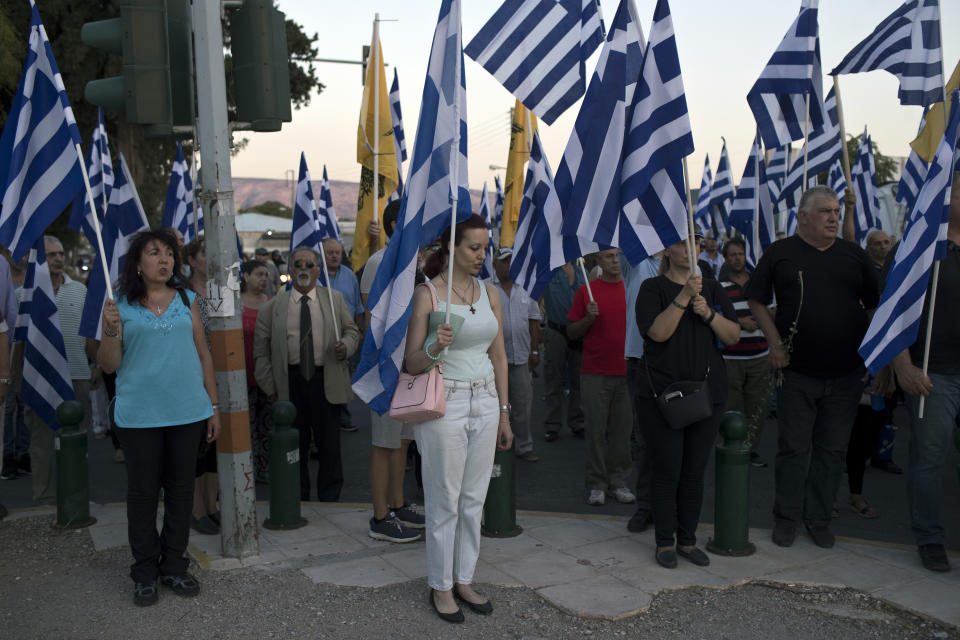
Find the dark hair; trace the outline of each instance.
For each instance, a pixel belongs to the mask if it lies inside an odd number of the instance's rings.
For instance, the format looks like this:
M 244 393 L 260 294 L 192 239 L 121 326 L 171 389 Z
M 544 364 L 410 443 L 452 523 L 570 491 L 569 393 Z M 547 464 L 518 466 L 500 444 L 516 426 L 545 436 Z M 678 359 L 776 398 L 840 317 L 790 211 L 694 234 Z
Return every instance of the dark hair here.
M 435 277 L 441 272 L 449 255 L 450 229 L 448 226 L 440 238 L 440 249 L 434 252 L 426 259 L 423 270 L 425 275 L 429 278 Z M 467 229 L 483 229 L 485 230 L 489 228 L 484 218 L 477 214 L 473 214 L 464 221 L 457 223 L 455 237 L 454 236 L 455 246 L 459 246 L 463 239 L 464 234 Z
M 398 220 L 401 203 L 400 199 L 392 201 L 385 206 L 383 214 L 383 228 L 386 233 L 388 238 L 392 237 L 393 230 L 392 228 L 393 224 Z
M 146 287 L 138 271 L 138 267 L 143 251 L 151 241 L 156 241 L 170 248 L 173 254 L 174 264 L 171 276 L 166 285 L 179 290 L 185 286 L 182 274 L 182 262 L 177 240 L 173 233 L 166 228 L 138 232 L 133 238 L 127 252 L 117 286 L 118 292 L 124 295 L 129 303 L 142 302 L 146 294 Z
M 249 275 L 259 268 L 265 269 L 267 268 L 265 264 L 255 260 L 251 260 L 243 263 L 241 267 L 241 275 Z M 240 289 L 243 293 L 246 289 L 246 281 L 241 277 Z
M 182 259 L 184 263 L 189 263 L 189 260 L 194 257 L 204 249 L 204 237 L 197 237 L 192 240 L 183 247 L 182 252 Z
M 746 248 L 745 241 L 738 237 L 734 237 L 729 239 L 723 244 L 722 250 L 722 254 L 726 259 L 727 255 L 727 249 L 732 245 L 739 245 L 744 252 L 746 252 Z

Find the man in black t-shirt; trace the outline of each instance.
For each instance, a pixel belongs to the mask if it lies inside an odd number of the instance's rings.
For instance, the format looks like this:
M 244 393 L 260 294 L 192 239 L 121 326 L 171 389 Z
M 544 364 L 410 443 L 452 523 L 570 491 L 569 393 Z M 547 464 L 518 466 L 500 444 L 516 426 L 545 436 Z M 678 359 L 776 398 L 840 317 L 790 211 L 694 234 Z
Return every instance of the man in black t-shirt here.
M 842 472 L 843 457 L 863 387 L 863 363 L 857 351 L 868 325 L 867 309 L 875 309 L 879 300 L 877 277 L 868 255 L 856 244 L 837 238 L 840 207 L 836 193 L 826 186 L 816 186 L 803 193 L 798 210 L 797 235 L 776 242 L 767 249 L 753 274 L 746 293 L 751 311 L 770 344 L 770 364 L 778 370 L 778 451 L 776 459 L 773 542 L 781 546 L 791 546 L 802 521 L 816 544 L 822 547 L 833 547 L 834 537 L 829 527 L 832 507 Z M 766 309 L 775 296 L 778 304 L 775 317 Z

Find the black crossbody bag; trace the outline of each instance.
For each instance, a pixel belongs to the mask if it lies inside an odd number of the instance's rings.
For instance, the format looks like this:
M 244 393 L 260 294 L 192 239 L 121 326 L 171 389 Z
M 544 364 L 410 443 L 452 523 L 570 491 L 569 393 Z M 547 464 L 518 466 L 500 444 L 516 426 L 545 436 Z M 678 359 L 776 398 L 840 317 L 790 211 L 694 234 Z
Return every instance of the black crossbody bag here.
M 662 393 L 657 394 L 650 373 L 648 364 L 645 357 L 644 362 L 650 387 L 662 415 L 672 429 L 682 429 L 694 423 L 709 417 L 712 413 L 712 399 L 709 387 L 708 380 L 710 370 L 709 364 L 703 381 L 680 381 L 672 383 L 665 388 Z

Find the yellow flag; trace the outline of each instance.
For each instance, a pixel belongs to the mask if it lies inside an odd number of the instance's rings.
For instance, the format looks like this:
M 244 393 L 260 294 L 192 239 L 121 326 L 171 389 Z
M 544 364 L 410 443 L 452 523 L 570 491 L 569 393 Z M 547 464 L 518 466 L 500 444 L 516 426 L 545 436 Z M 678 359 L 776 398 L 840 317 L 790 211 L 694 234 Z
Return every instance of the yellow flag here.
M 397 190 L 398 174 L 388 93 L 383 65 L 383 57 L 376 26 L 375 27 L 367 68 L 358 129 L 357 148 L 357 161 L 362 164 L 353 251 L 351 257 L 354 270 L 360 270 L 371 254 L 384 247 L 386 243 L 386 235 L 382 228 L 378 241 L 371 248 L 371 237 L 365 232 L 372 219 L 382 220 L 383 210 L 389 197 Z M 378 201 L 374 203 L 374 170 L 375 158 L 377 162 Z
M 936 103 L 930 108 L 925 117 L 925 123 L 917 138 L 910 143 L 914 151 L 927 162 L 931 162 L 935 156 L 936 150 L 945 133 L 946 120 L 943 101 Z M 960 62 L 958 62 L 946 86 L 946 92 L 948 104 L 952 101 L 952 92 L 960 86 Z
M 518 99 L 514 106 L 511 127 L 511 138 L 508 156 L 504 192 L 504 204 L 500 235 L 500 246 L 513 247 L 523 195 L 525 165 L 529 158 L 533 137 L 533 132 L 537 132 L 537 120 L 535 115 L 528 111 Z

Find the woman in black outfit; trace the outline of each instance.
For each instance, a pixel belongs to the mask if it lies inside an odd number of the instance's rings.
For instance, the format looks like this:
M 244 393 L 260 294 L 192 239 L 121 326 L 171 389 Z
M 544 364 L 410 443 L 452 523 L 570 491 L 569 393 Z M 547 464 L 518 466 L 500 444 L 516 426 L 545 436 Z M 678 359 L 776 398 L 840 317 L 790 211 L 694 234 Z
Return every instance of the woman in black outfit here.
M 720 348 L 738 342 L 740 332 L 735 313 L 727 295 L 716 281 L 690 272 L 686 243 L 680 242 L 665 249 L 659 276 L 643 281 L 636 302 L 636 318 L 639 330 L 644 339 L 643 371 L 648 371 L 646 383 L 639 388 L 638 418 L 643 429 L 653 470 L 652 502 L 658 563 L 667 568 L 676 568 L 678 554 L 701 566 L 709 565 L 709 558 L 697 547 L 695 534 L 702 502 L 704 472 L 724 408 L 727 390 L 726 372 Z M 655 397 L 674 381 L 701 381 L 708 380 L 713 410 L 711 416 L 680 429 L 671 428 L 661 413 Z M 694 256 L 700 251 L 698 237 Z

